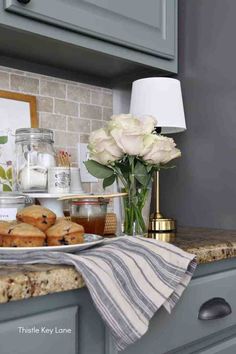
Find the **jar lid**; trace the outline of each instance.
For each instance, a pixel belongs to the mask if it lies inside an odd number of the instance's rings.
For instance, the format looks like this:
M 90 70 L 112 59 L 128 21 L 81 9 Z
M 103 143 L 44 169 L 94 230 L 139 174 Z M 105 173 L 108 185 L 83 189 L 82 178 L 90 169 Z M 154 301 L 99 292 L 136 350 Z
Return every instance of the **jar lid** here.
M 88 198 L 84 197 L 86 198 L 74 199 L 72 200 L 72 204 L 75 205 L 82 205 L 87 204 L 100 205 L 107 204 L 109 203 L 109 199 L 100 197 L 96 198 Z
M 16 143 L 31 140 L 39 140 L 51 143 L 53 143 L 53 131 L 49 129 L 39 128 L 19 128 L 21 129 L 17 129 L 16 132 L 15 141 Z
M 0 193 L 0 205 L 11 204 L 25 204 L 26 200 L 27 202 L 27 197 L 25 195 L 13 192 L 4 192 Z

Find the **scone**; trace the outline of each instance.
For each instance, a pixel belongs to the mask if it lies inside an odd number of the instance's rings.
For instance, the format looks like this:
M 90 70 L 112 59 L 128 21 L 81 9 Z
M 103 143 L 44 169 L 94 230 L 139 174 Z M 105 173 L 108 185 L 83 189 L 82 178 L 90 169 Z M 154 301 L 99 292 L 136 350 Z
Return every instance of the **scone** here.
M 6 221 L 0 221 L 0 247 L 2 247 L 2 243 L 3 239 L 2 232 L 4 232 L 4 230 L 6 230 L 10 224 L 10 222 Z
M 31 225 L 24 223 L 14 223 L 14 222 L 7 225 L 1 225 L 0 235 L 2 238 L 2 247 L 36 247 L 45 246 L 46 236 L 42 231 L 35 227 Z
M 27 207 L 19 211 L 16 216 L 17 220 L 34 226 L 43 231 L 46 231 L 50 226 L 54 225 L 55 221 L 56 221 L 56 217 L 55 213 L 48 209 L 38 205 L 34 205 Z
M 66 220 L 59 220 L 55 225 L 51 227 L 46 231 L 47 241 L 47 245 L 50 246 L 69 245 L 83 243 L 84 241 L 83 234 L 84 236 L 84 230 L 83 226 L 80 225 Z

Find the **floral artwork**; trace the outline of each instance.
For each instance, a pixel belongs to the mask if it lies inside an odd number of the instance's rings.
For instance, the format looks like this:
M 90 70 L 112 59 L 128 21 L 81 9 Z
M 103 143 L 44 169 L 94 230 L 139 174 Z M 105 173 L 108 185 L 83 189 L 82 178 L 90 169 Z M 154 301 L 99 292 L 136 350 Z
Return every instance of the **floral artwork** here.
M 26 95 L 14 92 L 4 91 L 0 90 L 0 118 L 1 122 L 0 135 L 0 192 L 9 192 L 15 190 L 14 168 L 15 162 L 15 134 L 16 130 L 21 128 L 38 127 L 36 107 L 36 100 L 35 96 Z
M 181 155 L 180 150 L 176 148 L 176 145 L 173 139 L 155 133 L 155 128 L 158 124 L 154 117 L 148 116 L 143 120 L 129 114 L 112 116 L 110 121 L 106 124 L 105 128 L 97 130 L 91 133 L 88 147 L 90 154 L 90 160 L 86 161 L 85 164 L 89 173 L 98 178 L 103 179 L 103 187 L 105 188 L 112 184 L 116 181 L 120 181 L 123 187 L 123 191 L 127 193 L 127 198 L 124 198 L 125 223 L 124 228 L 126 234 L 144 234 L 146 227 L 145 223 L 143 219 L 142 211 L 147 200 L 151 182 L 155 171 L 168 167 L 167 163 Z
M 7 130 L 8 131 L 4 131 L 0 132 L 0 191 L 7 192 L 9 192 L 13 190 L 13 168 L 12 164 L 13 164 L 11 159 L 12 157 L 12 152 L 10 147 L 9 149 L 9 141 L 13 140 L 13 135 L 11 131 Z

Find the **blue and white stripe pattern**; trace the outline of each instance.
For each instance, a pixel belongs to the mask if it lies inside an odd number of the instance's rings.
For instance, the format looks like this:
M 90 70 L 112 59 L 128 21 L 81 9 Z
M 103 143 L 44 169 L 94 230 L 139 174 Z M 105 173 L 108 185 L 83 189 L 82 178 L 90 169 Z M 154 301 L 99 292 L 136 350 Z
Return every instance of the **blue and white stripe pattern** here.
M 78 254 L 70 254 L 58 252 L 27 251 L 23 253 L 10 255 L 2 254 L 0 248 L 0 263 L 21 264 L 47 263 L 52 264 L 66 264 L 73 265 L 82 275 L 98 311 L 113 335 L 118 350 L 122 350 L 142 336 L 148 329 L 149 321 L 158 309 L 163 305 L 169 313 L 176 304 L 189 282 L 196 267 L 196 257 L 170 244 L 150 239 L 124 236 L 105 242 L 104 246 L 83 251 Z

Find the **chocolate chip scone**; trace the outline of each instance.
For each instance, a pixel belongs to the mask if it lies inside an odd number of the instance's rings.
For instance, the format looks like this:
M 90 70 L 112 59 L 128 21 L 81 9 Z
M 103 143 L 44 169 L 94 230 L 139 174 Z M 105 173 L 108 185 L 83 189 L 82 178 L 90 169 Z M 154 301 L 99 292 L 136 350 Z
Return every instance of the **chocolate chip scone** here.
M 28 207 L 27 207 L 19 211 L 16 216 L 17 220 L 18 220 L 25 223 L 30 224 L 34 226 L 43 231 L 45 231 L 54 224 L 56 220 L 56 216 L 55 213 L 48 209 L 38 205 L 33 205 Z
M 45 245 L 46 237 L 44 232 L 33 226 L 25 223 L 14 223 L 14 222 L 7 225 L 1 225 L 0 230 L 0 235 L 2 238 L 2 247 L 38 247 Z
M 84 241 L 83 234 L 84 236 L 84 230 L 83 226 L 80 225 L 70 221 L 64 220 L 59 220 L 55 225 L 51 227 L 46 231 L 47 241 L 47 245 L 50 246 L 68 245 L 77 244 L 83 243 Z

